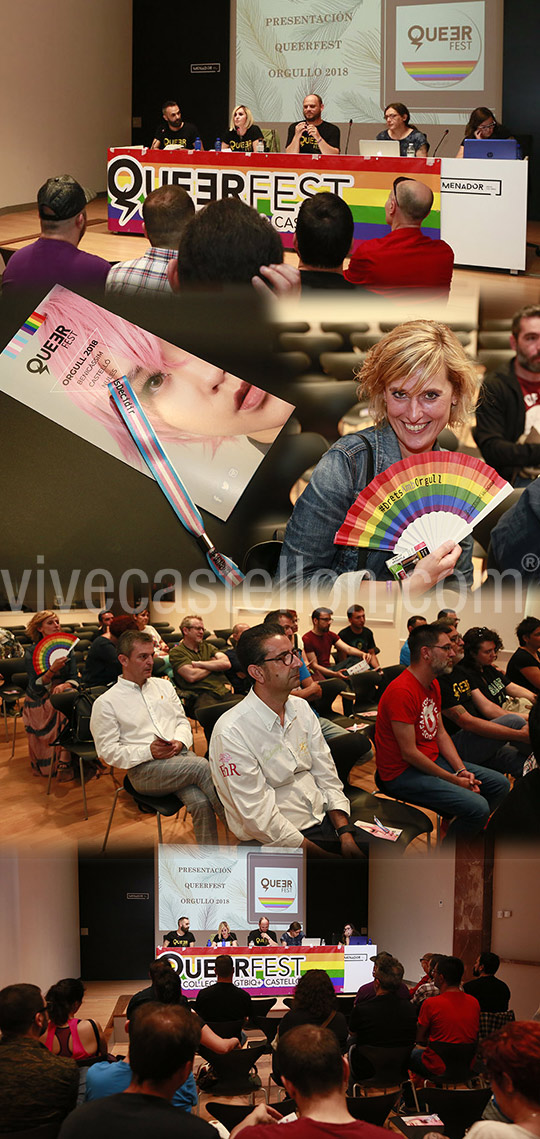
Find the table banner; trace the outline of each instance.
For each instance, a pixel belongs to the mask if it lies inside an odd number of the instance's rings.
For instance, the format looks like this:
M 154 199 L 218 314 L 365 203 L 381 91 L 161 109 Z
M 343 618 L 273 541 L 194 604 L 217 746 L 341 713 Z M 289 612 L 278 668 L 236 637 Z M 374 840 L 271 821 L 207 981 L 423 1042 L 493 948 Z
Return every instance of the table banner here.
M 230 954 L 234 963 L 234 983 L 254 996 L 286 996 L 293 995 L 298 979 L 310 969 L 324 969 L 332 981 L 336 992 L 342 992 L 344 987 L 344 949 L 334 946 L 319 946 L 302 948 L 225 948 L 177 949 L 157 948 L 156 959 L 167 959 L 180 977 L 184 994 L 194 996 L 202 989 L 216 983 L 215 960 L 221 954 Z
M 143 148 L 111 148 L 108 153 L 108 229 L 113 232 L 143 233 L 142 205 L 146 195 L 163 184 L 179 184 L 190 194 L 198 210 L 213 200 L 234 195 L 269 218 L 279 232 L 285 249 L 293 248 L 297 212 L 303 200 L 319 192 L 330 191 L 340 195 L 350 207 L 354 218 L 354 242 L 383 236 L 390 230 L 386 223 L 384 207 L 395 177 L 410 177 L 431 186 L 434 196 L 433 208 L 422 227 L 424 233 L 432 238 L 440 237 L 440 159 L 392 158 L 344 156 L 230 153 L 147 150 Z

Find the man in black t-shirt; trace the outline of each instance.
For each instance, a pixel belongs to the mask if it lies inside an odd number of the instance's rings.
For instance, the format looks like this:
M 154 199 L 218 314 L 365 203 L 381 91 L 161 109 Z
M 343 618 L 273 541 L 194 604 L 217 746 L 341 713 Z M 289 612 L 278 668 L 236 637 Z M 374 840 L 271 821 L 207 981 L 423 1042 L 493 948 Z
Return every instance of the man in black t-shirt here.
M 261 917 L 259 921 L 258 929 L 251 931 L 248 937 L 248 947 L 255 946 L 259 947 L 277 945 L 277 934 L 269 929 L 269 922 L 267 917 Z
M 507 985 L 495 976 L 500 964 L 500 959 L 497 954 L 486 951 L 479 955 L 473 967 L 474 980 L 468 982 L 463 985 L 464 992 L 477 998 L 482 1012 L 507 1012 L 510 999 L 510 991 Z
M 365 624 L 365 609 L 357 604 L 352 604 L 347 611 L 349 626 L 339 631 L 338 636 L 347 644 L 368 654 L 367 659 L 370 668 L 379 668 L 379 663 L 377 655 L 380 650 L 376 645 L 372 631 Z M 341 653 L 340 658 L 345 655 Z
M 234 966 L 232 957 L 228 954 L 221 954 L 216 958 L 215 969 L 217 979 L 216 983 L 199 991 L 195 1004 L 195 1010 L 206 1023 L 225 1021 L 242 1021 L 251 1014 L 251 997 L 249 993 L 233 984 Z
M 178 927 L 176 931 L 171 931 L 164 936 L 163 945 L 168 948 L 173 948 L 188 947 L 195 942 L 195 937 L 190 931 L 190 923 L 189 918 L 184 916 L 178 919 Z
M 320 96 L 315 94 L 310 94 L 305 97 L 303 104 L 303 119 L 289 126 L 285 151 L 292 154 L 315 154 L 336 155 L 340 154 L 340 131 L 338 127 L 323 120 L 322 115 L 324 105 Z
M 183 121 L 181 112 L 177 103 L 173 100 L 167 100 L 162 107 L 162 113 L 165 124 L 157 129 L 155 137 L 152 142 L 151 149 L 165 148 L 169 146 L 186 149 L 193 149 L 196 139 L 199 135 L 199 130 L 195 124 Z

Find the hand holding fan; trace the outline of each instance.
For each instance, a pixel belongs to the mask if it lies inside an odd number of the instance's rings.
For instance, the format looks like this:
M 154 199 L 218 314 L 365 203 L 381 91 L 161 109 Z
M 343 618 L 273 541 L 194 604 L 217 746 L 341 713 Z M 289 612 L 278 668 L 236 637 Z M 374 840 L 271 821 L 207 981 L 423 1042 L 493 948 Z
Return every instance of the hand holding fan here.
M 38 676 L 47 671 L 58 661 L 66 658 L 69 653 L 80 640 L 76 635 L 61 632 L 42 638 L 34 649 L 32 657 L 33 665 Z
M 446 540 L 460 541 L 472 531 L 473 527 L 511 493 L 512 487 L 482 460 L 456 452 L 425 452 L 395 463 L 373 479 L 357 497 L 335 537 L 335 544 L 388 550 L 394 554 L 392 561 L 397 560 L 400 565 L 420 550 L 420 556 L 433 551 Z

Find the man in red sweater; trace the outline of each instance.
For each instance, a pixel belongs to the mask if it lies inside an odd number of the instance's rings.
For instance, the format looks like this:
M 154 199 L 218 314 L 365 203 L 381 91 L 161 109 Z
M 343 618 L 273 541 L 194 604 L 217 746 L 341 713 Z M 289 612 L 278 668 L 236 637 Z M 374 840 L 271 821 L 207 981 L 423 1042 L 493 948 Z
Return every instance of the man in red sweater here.
M 439 989 L 439 995 L 426 998 L 421 1005 L 418 1020 L 417 1045 L 411 1056 L 410 1067 L 423 1075 L 443 1075 L 449 1060 L 455 1059 L 455 1050 L 452 1046 L 461 1045 L 470 1046 L 470 1063 L 474 1056 L 479 1031 L 480 1007 L 478 1000 L 463 992 L 460 988 L 464 967 L 462 960 L 452 956 L 440 956 L 433 972 L 433 981 Z M 460 1055 L 466 1066 L 469 1058 L 466 1047 Z
M 386 221 L 391 231 L 384 236 L 361 242 L 354 252 L 344 276 L 351 284 L 360 285 L 377 294 L 390 295 L 409 289 L 436 292 L 442 296 L 448 296 L 453 273 L 454 253 L 447 243 L 439 239 L 433 239 L 422 232 L 421 225 L 433 207 L 433 194 L 429 186 L 414 179 L 399 177 L 394 182 L 385 206 Z

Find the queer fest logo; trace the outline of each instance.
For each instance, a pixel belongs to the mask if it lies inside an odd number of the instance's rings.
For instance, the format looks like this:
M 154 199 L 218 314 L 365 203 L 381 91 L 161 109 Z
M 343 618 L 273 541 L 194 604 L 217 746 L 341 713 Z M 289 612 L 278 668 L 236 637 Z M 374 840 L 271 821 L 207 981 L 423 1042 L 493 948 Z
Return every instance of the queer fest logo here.
M 419 86 L 433 90 L 462 86 L 483 87 L 483 39 L 485 8 L 484 1 L 474 0 L 470 3 L 460 4 L 406 5 L 396 10 L 396 88 L 410 90 Z

